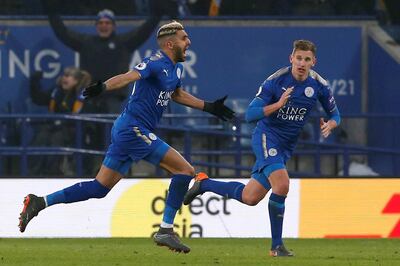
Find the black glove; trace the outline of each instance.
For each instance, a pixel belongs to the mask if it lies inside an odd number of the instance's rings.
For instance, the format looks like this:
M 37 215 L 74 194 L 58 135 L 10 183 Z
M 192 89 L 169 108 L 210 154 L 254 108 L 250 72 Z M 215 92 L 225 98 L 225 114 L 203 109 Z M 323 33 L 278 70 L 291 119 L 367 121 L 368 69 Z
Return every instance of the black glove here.
M 226 96 L 217 100 L 213 102 L 204 102 L 204 106 L 203 111 L 210 113 L 216 116 L 222 120 L 225 121 L 230 120 L 235 117 L 235 112 L 225 105 L 224 104 L 225 99 L 226 101 L 227 96 L 226 94 Z
M 83 94 L 84 99 L 88 99 L 99 95 L 106 89 L 106 85 L 100 81 L 98 81 L 98 82 L 87 87 L 83 89 L 82 96 Z

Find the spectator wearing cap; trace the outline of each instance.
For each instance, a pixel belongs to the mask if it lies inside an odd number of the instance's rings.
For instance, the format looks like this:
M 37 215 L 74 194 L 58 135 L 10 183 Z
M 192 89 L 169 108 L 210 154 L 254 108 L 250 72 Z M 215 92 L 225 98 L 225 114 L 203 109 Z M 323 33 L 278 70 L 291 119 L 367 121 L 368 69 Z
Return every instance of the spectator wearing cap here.
M 80 33 L 67 28 L 56 11 L 57 7 L 55 1 L 46 0 L 42 0 L 45 12 L 47 12 L 50 24 L 59 40 L 72 49 L 80 53 L 80 68 L 89 72 L 94 80 L 99 80 L 104 81 L 113 76 L 128 71 L 132 53 L 142 45 L 149 37 L 160 21 L 162 12 L 160 8 L 155 9 L 152 16 L 137 28 L 121 34 L 116 34 L 116 23 L 114 13 L 110 10 L 106 9 L 98 12 L 95 24 L 97 32 L 96 35 Z M 127 96 L 128 90 L 125 88 L 121 90 L 109 92 L 98 98 L 93 100 L 86 105 L 85 112 L 96 113 L 119 113 L 123 102 Z

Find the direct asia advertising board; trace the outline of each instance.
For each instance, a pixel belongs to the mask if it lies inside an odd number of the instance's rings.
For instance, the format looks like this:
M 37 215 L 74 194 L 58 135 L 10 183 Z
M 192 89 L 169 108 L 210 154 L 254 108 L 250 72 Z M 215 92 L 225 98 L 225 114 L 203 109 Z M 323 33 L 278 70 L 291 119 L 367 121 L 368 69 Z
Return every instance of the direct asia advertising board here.
M 29 193 L 45 195 L 84 180 L 74 179 L 0 179 L 0 205 L 2 212 L 0 223 L 0 237 L 151 237 L 157 230 L 162 218 L 169 183 L 169 179 L 122 179 L 106 197 L 72 204 L 61 204 L 47 208 L 33 219 L 23 234 L 18 231 L 18 217 L 22 207 L 23 197 Z M 294 238 L 393 238 L 400 237 L 400 179 L 292 179 L 290 187 L 290 192 L 286 202 L 286 210 L 284 222 L 284 236 Z M 175 232 L 184 237 L 270 237 L 268 210 L 268 196 L 256 206 L 246 206 L 234 200 L 221 197 L 212 193 L 206 193 L 194 200 L 190 206 L 184 206 L 178 213 L 175 220 Z M 222 179 L 226 181 L 237 181 L 246 183 L 249 179 Z

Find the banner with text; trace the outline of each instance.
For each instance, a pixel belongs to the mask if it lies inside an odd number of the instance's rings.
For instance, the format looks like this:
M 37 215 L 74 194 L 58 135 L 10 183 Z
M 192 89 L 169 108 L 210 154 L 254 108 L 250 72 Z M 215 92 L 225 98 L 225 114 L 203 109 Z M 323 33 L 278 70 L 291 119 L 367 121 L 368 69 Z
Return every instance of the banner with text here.
M 205 99 L 213 99 L 228 94 L 230 100 L 243 99 L 250 101 L 255 95 L 261 83 L 271 74 L 282 67 L 288 65 L 293 41 L 297 39 L 311 39 L 318 47 L 316 71 L 330 83 L 342 113 L 361 113 L 361 28 L 346 26 L 341 27 L 323 26 L 318 27 L 248 26 L 223 26 L 223 24 L 212 26 L 202 26 L 201 22 L 195 25 L 186 27 L 192 43 L 187 53 L 183 83 L 186 90 Z M 0 112 L 30 112 L 43 111 L 29 101 L 29 77 L 36 70 L 44 71 L 44 88 L 50 87 L 65 66 L 79 65 L 79 55 L 59 41 L 49 26 L 0 26 L 0 91 L 3 96 L 0 100 Z M 153 35 L 141 48 L 132 54 L 131 68 L 147 56 L 157 49 L 155 37 Z M 71 26 L 72 30 L 95 34 L 94 26 Z M 127 26 L 118 26 L 118 31 L 122 32 L 131 28 Z
M 0 179 L 0 203 L 2 214 L 0 221 L 0 237 L 149 237 L 157 231 L 164 211 L 169 179 L 122 179 L 104 199 L 92 199 L 87 201 L 71 204 L 63 204 L 49 207 L 32 220 L 23 234 L 18 231 L 18 217 L 22 207 L 23 197 L 30 193 L 45 195 L 73 184 L 80 181 L 75 179 Z M 195 199 L 190 206 L 183 206 L 177 214 L 175 221 L 175 230 L 180 236 L 187 237 L 269 237 L 270 233 L 268 215 L 268 199 L 264 200 L 254 207 L 249 207 L 231 199 L 227 199 L 212 193 L 205 193 L 204 195 Z M 298 237 L 298 181 L 294 180 L 291 185 L 291 194 L 287 200 L 288 211 L 285 221 L 285 237 Z M 245 183 L 247 179 L 234 180 Z
M 0 222 L 0 237 L 150 237 L 157 231 L 162 218 L 169 183 L 169 179 L 122 179 L 104 199 L 93 199 L 78 203 L 56 205 L 44 210 L 32 220 L 23 234 L 18 231 L 18 217 L 22 207 L 23 197 L 29 193 L 45 195 L 80 181 L 76 179 L 0 179 L 0 207 L 2 211 Z M 315 179 L 291 179 L 289 195 L 286 202 L 283 237 L 299 238 L 400 238 L 400 179 Z M 206 193 L 192 201 L 191 206 L 184 206 L 178 213 L 175 220 L 175 231 L 182 237 L 271 237 L 268 212 L 268 195 L 256 206 L 247 206 L 231 199 L 227 199 L 212 193 Z M 248 179 L 233 179 L 247 184 Z M 228 178 L 223 181 L 233 181 Z

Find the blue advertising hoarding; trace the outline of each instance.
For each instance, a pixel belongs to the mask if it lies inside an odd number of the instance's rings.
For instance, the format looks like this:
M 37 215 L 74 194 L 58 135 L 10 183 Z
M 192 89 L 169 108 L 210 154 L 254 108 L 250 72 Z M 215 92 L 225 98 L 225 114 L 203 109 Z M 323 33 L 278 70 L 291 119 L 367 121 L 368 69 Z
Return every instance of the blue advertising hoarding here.
M 361 113 L 361 27 L 334 27 L 330 26 L 312 27 L 307 27 L 225 26 L 194 26 L 186 27 L 192 42 L 185 65 L 184 80 L 184 87 L 190 92 L 202 98 L 211 99 L 228 94 L 231 99 L 252 99 L 264 79 L 278 69 L 289 64 L 289 55 L 291 51 L 293 39 L 311 39 L 317 46 L 317 63 L 315 70 L 323 77 L 329 81 L 342 113 Z M 15 113 L 41 111 L 30 104 L 29 95 L 29 76 L 36 70 L 44 71 L 44 87 L 50 87 L 55 81 L 63 67 L 74 65 L 78 62 L 76 53 L 61 43 L 48 26 L 0 26 L 0 58 L 1 62 L 0 75 L 1 80 L 0 87 L 0 112 L 5 113 L 10 111 Z M 138 64 L 141 59 L 157 49 L 154 36 L 132 55 L 132 66 Z M 74 30 L 95 34 L 93 26 L 73 26 Z M 122 26 L 117 29 L 123 31 L 131 28 L 126 26 Z
M 368 109 L 371 113 L 382 114 L 388 114 L 387 118 L 383 116 L 368 119 L 368 146 L 377 147 L 382 147 L 394 150 L 400 151 L 400 140 L 397 133 L 400 132 L 400 121 L 399 108 L 400 90 L 397 88 L 400 81 L 400 64 L 392 57 L 375 41 L 371 38 L 368 39 L 369 59 L 369 73 L 372 73 L 369 77 L 368 96 Z M 371 152 L 369 155 L 369 163 L 374 166 L 374 170 L 383 175 L 390 175 L 400 172 L 400 157 L 387 153 L 375 153 Z

